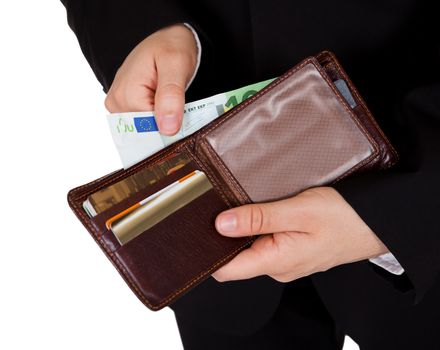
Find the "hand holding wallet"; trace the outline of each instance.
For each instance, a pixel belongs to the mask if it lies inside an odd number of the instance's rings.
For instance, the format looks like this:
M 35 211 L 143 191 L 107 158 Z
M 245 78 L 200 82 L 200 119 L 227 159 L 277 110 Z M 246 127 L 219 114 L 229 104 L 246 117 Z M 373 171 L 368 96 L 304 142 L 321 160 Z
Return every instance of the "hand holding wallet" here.
M 254 95 L 195 133 L 125 170 L 119 170 L 90 183 L 71 190 L 68 195 L 69 205 L 134 292 L 147 307 L 155 311 L 168 305 L 230 260 L 254 241 L 255 237 L 229 238 L 216 233 L 213 220 L 222 210 L 248 203 L 272 201 L 292 196 L 308 188 L 334 183 L 347 176 L 374 169 L 386 169 L 398 161 L 396 153 L 376 123 L 359 94 L 333 55 L 327 51 L 306 59 Z M 83 208 L 83 203 L 95 193 L 104 193 L 106 189 L 126 186 L 128 181 L 139 184 L 139 179 L 147 179 L 147 172 L 156 173 L 160 169 L 167 174 L 147 186 L 131 185 L 131 195 L 125 196 L 104 205 L 104 209 L 90 218 Z

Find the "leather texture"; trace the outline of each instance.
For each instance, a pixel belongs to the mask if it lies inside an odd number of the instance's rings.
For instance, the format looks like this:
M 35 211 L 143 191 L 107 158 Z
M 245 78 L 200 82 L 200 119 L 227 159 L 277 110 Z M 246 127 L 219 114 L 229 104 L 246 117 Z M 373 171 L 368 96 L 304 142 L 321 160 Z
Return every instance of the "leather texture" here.
M 229 238 L 219 235 L 214 228 L 214 220 L 217 214 L 226 209 L 240 204 L 277 199 L 295 194 L 309 187 L 330 184 L 351 174 L 374 169 L 384 169 L 397 162 L 397 154 L 379 128 L 353 85 L 331 52 L 324 52 L 300 63 L 258 93 L 187 138 L 174 144 L 126 170 L 120 170 L 69 192 L 68 200 L 72 209 L 137 296 L 150 309 L 157 310 L 172 303 L 252 243 L 253 237 Z M 173 182 L 184 173 L 196 169 L 204 171 L 214 187 L 122 247 L 104 224 L 106 219 L 142 198 Z M 83 201 L 91 194 L 158 162 L 177 152 L 183 152 L 193 160 L 177 172 L 163 179 L 143 192 L 92 218 L 88 217 L 82 207 Z M 352 110 L 333 83 L 335 79 L 345 79 L 357 104 Z

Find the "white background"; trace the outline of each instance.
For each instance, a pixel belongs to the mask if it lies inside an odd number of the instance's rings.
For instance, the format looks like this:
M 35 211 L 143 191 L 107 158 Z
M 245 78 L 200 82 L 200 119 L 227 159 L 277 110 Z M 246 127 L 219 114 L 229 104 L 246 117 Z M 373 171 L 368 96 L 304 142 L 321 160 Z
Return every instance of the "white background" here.
M 1 186 L 0 317 L 0 349 L 107 349 L 183 349 L 171 309 L 167 309 L 154 313 L 144 307 L 125 284 L 116 271 L 68 207 L 66 196 L 68 190 L 120 168 L 120 162 L 107 127 L 103 102 L 104 94 L 82 54 L 75 37 L 67 25 L 64 7 L 59 1 L 1 1 L 0 6 L 0 91 L 1 113 L 0 120 Z M 349 339 L 344 349 L 353 350 L 359 348 Z

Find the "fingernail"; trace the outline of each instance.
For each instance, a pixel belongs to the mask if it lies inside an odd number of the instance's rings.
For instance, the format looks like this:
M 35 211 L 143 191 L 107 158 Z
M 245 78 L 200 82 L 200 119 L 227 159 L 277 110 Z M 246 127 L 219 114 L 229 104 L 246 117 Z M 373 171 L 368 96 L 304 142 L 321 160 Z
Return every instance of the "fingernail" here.
M 161 131 L 167 133 L 173 133 L 177 132 L 178 126 L 178 121 L 176 116 L 172 115 L 166 115 L 161 118 Z
M 237 229 L 237 216 L 233 213 L 229 213 L 227 214 L 223 214 L 219 216 L 216 223 L 217 229 L 220 232 L 231 232 Z

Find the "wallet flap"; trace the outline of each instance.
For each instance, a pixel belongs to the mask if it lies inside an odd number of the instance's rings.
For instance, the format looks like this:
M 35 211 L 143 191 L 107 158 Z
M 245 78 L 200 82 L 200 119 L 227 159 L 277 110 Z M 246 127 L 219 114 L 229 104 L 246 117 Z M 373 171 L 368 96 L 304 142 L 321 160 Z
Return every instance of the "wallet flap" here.
M 198 153 L 201 158 L 208 159 L 226 181 L 236 188 L 246 202 L 259 202 L 275 200 L 291 196 L 311 187 L 329 184 L 372 164 L 383 158 L 377 140 L 359 118 L 355 111 L 360 101 L 348 89 L 348 82 L 342 81 L 347 90 L 341 92 L 315 58 L 309 58 L 272 83 L 260 92 L 231 111 L 220 121 L 209 126 L 200 136 Z M 342 95 L 348 91 L 350 102 Z

